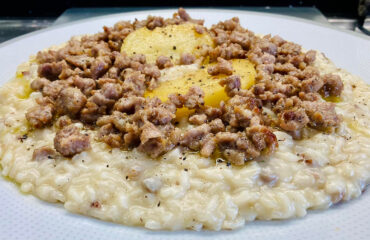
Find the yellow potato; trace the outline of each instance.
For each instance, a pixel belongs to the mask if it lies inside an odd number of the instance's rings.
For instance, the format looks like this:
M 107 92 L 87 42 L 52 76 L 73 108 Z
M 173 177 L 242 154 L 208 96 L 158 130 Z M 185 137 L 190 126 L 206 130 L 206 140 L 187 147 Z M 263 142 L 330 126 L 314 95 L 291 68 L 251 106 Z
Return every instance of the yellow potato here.
M 186 94 L 191 86 L 198 86 L 203 89 L 205 95 L 204 100 L 206 105 L 215 107 L 219 106 L 220 101 L 229 99 L 223 87 L 219 84 L 219 81 L 227 76 L 222 74 L 214 76 L 208 75 L 207 68 L 214 64 L 210 64 L 203 68 L 185 73 L 182 77 L 175 79 L 163 82 L 155 89 L 152 91 L 148 91 L 145 93 L 145 97 L 157 97 L 164 101 L 168 100 L 168 94 L 175 93 Z M 241 76 L 241 87 L 246 90 L 254 84 L 256 74 L 254 66 L 251 62 L 245 59 L 232 59 L 233 74 Z M 176 114 L 178 119 L 189 114 L 191 112 L 187 109 L 179 109 Z
M 199 47 L 205 44 L 213 47 L 214 43 L 211 37 L 208 33 L 199 34 L 194 29 L 195 24 L 184 24 L 180 25 L 171 25 L 161 28 L 155 28 L 154 30 L 150 30 L 145 27 L 137 30 L 129 34 L 125 40 L 121 48 L 121 52 L 124 52 L 130 56 L 136 54 L 145 54 L 148 63 L 154 63 L 159 56 L 166 56 L 172 58 L 173 62 L 177 63 L 182 53 L 192 53 L 197 57 L 199 54 Z

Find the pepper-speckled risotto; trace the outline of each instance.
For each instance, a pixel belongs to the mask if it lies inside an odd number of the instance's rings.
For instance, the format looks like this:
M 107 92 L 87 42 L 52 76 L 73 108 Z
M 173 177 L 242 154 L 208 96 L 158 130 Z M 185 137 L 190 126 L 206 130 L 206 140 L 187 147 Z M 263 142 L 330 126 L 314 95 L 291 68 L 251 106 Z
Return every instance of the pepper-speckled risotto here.
M 122 21 L 93 35 L 73 37 L 69 42 L 40 51 L 19 67 L 13 79 L 0 88 L 0 162 L 2 175 L 18 183 L 22 192 L 32 194 L 45 201 L 63 204 L 68 211 L 122 224 L 158 230 L 204 229 L 217 230 L 238 228 L 251 221 L 285 219 L 305 216 L 308 209 L 325 209 L 336 203 L 359 197 L 370 180 L 370 88 L 364 81 L 337 67 L 322 53 L 312 50 L 306 51 L 299 45 L 277 36 L 256 34 L 241 26 L 237 17 L 206 28 L 203 20 L 192 19 L 182 8 L 170 18 L 152 17 L 132 22 Z

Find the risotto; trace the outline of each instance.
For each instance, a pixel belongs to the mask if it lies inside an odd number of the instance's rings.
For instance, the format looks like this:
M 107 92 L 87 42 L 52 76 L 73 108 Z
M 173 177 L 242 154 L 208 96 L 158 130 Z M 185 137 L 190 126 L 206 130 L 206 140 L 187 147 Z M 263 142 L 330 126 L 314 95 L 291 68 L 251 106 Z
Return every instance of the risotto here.
M 18 183 L 22 192 L 32 194 L 45 201 L 63 204 L 68 211 L 108 221 L 156 230 L 206 229 L 215 230 L 240 228 L 248 221 L 286 219 L 306 216 L 308 209 L 326 209 L 339 202 L 359 197 L 370 180 L 370 131 L 368 127 L 370 118 L 370 88 L 364 81 L 337 67 L 321 53 L 317 52 L 315 58 L 309 61 L 302 67 L 303 60 L 296 66 L 298 73 L 310 67 L 317 70 L 321 76 L 337 76 L 343 84 L 339 96 L 327 95 L 313 101 L 333 102 L 335 116 L 329 125 L 309 125 L 314 119 L 306 108 L 307 115 L 296 123 L 308 119 L 301 128 L 291 128 L 291 120 L 275 120 L 285 112 L 274 111 L 277 105 L 288 105 L 277 100 L 268 100 L 257 97 L 262 103 L 258 114 L 251 110 L 253 116 L 260 116 L 259 124 L 265 124 L 263 147 L 259 148 L 250 130 L 241 138 L 242 132 L 253 127 L 252 117 L 245 126 L 239 118 L 236 128 L 224 111 L 220 117 L 210 117 L 206 109 L 217 109 L 238 96 L 250 97 L 241 91 L 255 91 L 258 84 L 263 83 L 261 63 L 256 62 L 251 54 L 228 56 L 221 47 L 216 57 L 204 54 L 197 43 L 216 49 L 220 46 L 235 47 L 227 41 L 220 43 L 222 34 L 216 30 L 208 36 L 200 36 L 212 30 L 207 29 L 180 10 L 179 17 L 168 20 L 150 17 L 144 22 L 134 22 L 137 26 L 126 32 L 122 38 L 100 37 L 117 55 L 122 47 L 130 58 L 128 49 L 143 50 L 142 54 L 147 57 L 147 62 L 142 60 L 134 61 L 133 56 L 122 74 L 122 83 L 132 79 L 135 62 L 141 64 L 137 71 L 142 72 L 146 90 L 133 97 L 140 100 L 137 107 L 120 108 L 119 104 L 133 96 L 122 94 L 102 111 L 101 104 L 92 116 L 88 104 L 96 99 L 98 93 L 104 94 L 106 84 L 120 84 L 124 90 L 126 86 L 111 76 L 121 67 L 116 64 L 118 57 L 107 67 L 95 62 L 103 50 L 90 47 L 91 59 L 78 59 L 68 56 L 62 61 L 75 72 L 68 75 L 68 71 L 60 70 L 55 78 L 54 68 L 42 69 L 55 62 L 47 60 L 41 61 L 41 56 L 32 56 L 28 62 L 19 66 L 15 78 L 0 88 L 0 161 L 3 176 L 8 177 Z M 174 101 L 169 95 L 177 92 L 189 97 L 171 111 L 168 123 L 156 123 L 167 118 L 167 114 L 151 120 L 146 114 L 146 120 L 130 120 L 143 123 L 139 136 L 130 135 L 126 121 L 125 130 L 120 130 L 118 123 L 108 121 L 109 116 L 117 116 L 120 121 L 135 115 L 147 101 L 157 95 L 163 103 Z M 130 46 L 129 38 L 138 39 L 146 34 L 159 34 L 153 38 L 158 39 L 164 37 L 153 30 L 176 26 L 187 32 L 188 25 L 180 21 L 195 23 L 193 41 L 189 40 L 185 46 L 171 44 L 169 49 L 162 51 L 165 46 L 156 45 L 157 51 L 151 51 L 151 47 Z M 201 100 L 193 98 L 187 92 L 194 88 L 179 90 L 173 80 L 180 82 L 191 75 L 198 80 L 214 79 L 217 85 L 208 84 L 200 90 Z M 46 94 L 45 86 L 59 81 L 68 81 L 77 76 L 84 76 L 80 79 L 93 79 L 90 91 L 84 81 L 83 87 L 74 82 L 60 89 L 55 99 Z M 239 146 L 221 144 L 220 135 L 233 134 L 237 142 L 245 138 L 251 145 L 243 151 Z M 50 120 L 30 117 L 29 110 L 40 106 L 47 112 L 50 105 Z M 186 141 L 185 136 L 194 129 L 202 129 L 210 125 L 208 133 Z M 81 95 L 81 100 L 67 98 L 62 101 L 63 89 L 80 89 L 72 96 Z M 274 70 L 268 74 L 294 75 L 274 62 Z M 237 82 L 225 81 L 221 87 L 217 81 L 240 74 Z M 41 77 L 47 81 L 42 87 L 35 87 L 35 83 Z M 175 145 L 170 143 L 177 128 L 180 132 Z M 238 43 L 241 51 L 250 52 L 252 47 Z M 159 136 L 146 129 L 146 121 L 150 123 L 148 129 L 159 129 Z M 222 123 L 222 130 L 214 130 L 212 123 Z M 298 50 L 298 56 L 307 56 L 310 52 Z M 103 75 L 93 70 L 96 64 L 98 69 L 105 69 Z M 169 29 L 170 33 L 176 38 L 177 29 Z M 281 61 L 279 53 L 275 53 L 274 61 Z M 274 123 L 269 123 L 263 116 L 270 116 Z M 122 34 L 125 30 L 122 23 L 118 27 Z M 297 98 L 312 101 L 297 93 Z M 50 48 L 59 52 L 64 46 Z M 106 28 L 105 33 L 111 34 L 114 30 Z M 196 102 L 195 107 L 191 106 L 190 98 Z M 210 151 L 209 141 L 215 142 Z M 226 23 L 223 31 L 229 31 Z M 95 113 L 96 119 L 90 120 Z M 235 28 L 231 34 L 237 34 Z M 59 89 L 56 84 L 52 89 Z M 164 109 L 171 109 L 165 104 Z M 69 127 L 69 132 L 62 132 Z

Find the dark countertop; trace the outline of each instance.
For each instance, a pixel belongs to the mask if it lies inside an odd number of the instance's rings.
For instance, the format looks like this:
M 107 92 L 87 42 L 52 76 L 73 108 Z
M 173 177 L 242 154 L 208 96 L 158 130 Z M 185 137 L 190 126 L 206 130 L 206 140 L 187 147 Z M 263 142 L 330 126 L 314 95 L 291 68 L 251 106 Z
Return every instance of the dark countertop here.
M 162 8 L 151 8 L 145 7 L 141 8 L 135 7 L 126 7 L 122 8 L 74 8 L 68 9 L 61 15 L 57 18 L 0 18 L 0 43 L 18 36 L 54 25 L 62 24 L 86 18 L 100 16 L 109 14 L 154 9 L 164 9 Z M 245 10 L 278 14 L 297 17 L 334 25 L 338 27 L 350 30 L 359 31 L 356 27 L 356 22 L 354 19 L 332 18 L 326 18 L 316 7 L 229 7 L 226 9 Z M 370 27 L 370 19 L 365 23 L 365 27 Z

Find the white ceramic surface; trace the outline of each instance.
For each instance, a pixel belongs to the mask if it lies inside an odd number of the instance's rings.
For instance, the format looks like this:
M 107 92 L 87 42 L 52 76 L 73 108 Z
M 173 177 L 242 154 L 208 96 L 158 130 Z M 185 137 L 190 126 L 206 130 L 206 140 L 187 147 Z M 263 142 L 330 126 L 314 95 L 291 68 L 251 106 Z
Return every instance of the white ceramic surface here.
M 45 203 L 32 196 L 21 194 L 13 183 L 0 178 L 0 239 L 14 240 L 21 239 L 130 239 L 210 239 L 214 238 L 225 239 L 332 239 L 370 239 L 370 194 L 367 190 L 359 199 L 337 205 L 326 211 L 310 211 L 305 218 L 282 221 L 275 221 L 267 222 L 259 221 L 251 223 L 236 231 L 202 232 L 183 231 L 179 232 L 155 232 L 144 229 L 123 226 L 69 213 L 63 209 L 61 205 Z M 192 17 L 206 19 L 206 26 L 238 15 L 243 26 L 257 33 L 279 35 L 289 40 L 299 43 L 306 49 L 316 49 L 322 51 L 340 67 L 363 78 L 366 82 L 370 83 L 370 38 L 305 20 L 291 17 L 242 11 L 201 9 L 188 10 Z M 99 32 L 104 25 L 110 26 L 119 20 L 144 19 L 148 14 L 170 17 L 174 10 L 148 11 L 109 15 L 75 22 L 50 28 L 25 35 L 4 43 L 0 45 L 0 84 L 4 83 L 14 76 L 17 65 L 27 60 L 29 55 L 35 54 L 40 50 L 67 41 L 71 36 Z

